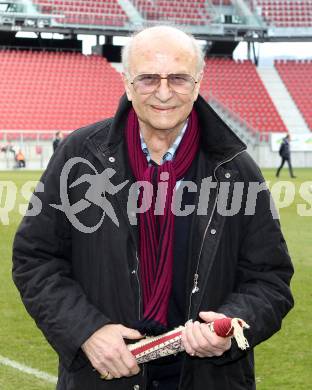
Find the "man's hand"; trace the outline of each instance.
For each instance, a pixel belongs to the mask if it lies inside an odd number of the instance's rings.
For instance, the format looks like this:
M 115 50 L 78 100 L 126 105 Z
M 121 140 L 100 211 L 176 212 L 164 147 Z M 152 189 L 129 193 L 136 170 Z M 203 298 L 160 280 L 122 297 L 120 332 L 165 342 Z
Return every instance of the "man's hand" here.
M 109 379 L 118 378 L 125 376 L 129 377 L 138 374 L 140 370 L 134 357 L 127 347 L 124 341 L 124 338 L 134 340 L 139 339 L 143 337 L 138 331 L 119 324 L 110 324 L 104 326 L 91 335 L 92 336 L 83 343 L 82 348 L 92 365 L 98 372 L 104 376 L 108 376 L 107 373 L 110 374 Z
M 205 323 L 201 323 L 197 321 L 193 322 L 187 322 L 185 329 L 182 334 L 182 341 L 185 348 L 186 352 L 192 356 L 203 357 L 207 357 L 220 356 L 231 347 L 231 341 L 230 337 L 223 338 L 216 335 L 215 333 L 211 332 L 207 324 L 217 319 L 223 318 L 227 317 L 223 314 L 209 311 L 199 313 L 200 318 L 205 321 Z

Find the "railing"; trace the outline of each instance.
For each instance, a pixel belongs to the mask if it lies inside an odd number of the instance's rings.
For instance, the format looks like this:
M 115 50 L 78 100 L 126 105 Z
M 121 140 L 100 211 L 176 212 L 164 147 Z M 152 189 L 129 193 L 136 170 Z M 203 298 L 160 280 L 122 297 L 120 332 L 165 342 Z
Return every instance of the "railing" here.
M 135 30 L 142 27 L 152 26 L 160 21 L 148 18 L 146 9 L 134 0 L 132 2 L 141 14 L 144 20 L 135 20 L 135 17 L 130 17 L 124 12 L 117 13 L 108 9 L 104 9 L 95 7 L 91 8 L 85 7 L 84 11 L 74 7 L 68 8 L 69 1 L 62 2 L 59 0 L 56 5 L 52 2 L 34 2 L 34 6 L 31 12 L 26 9 L 22 12 L 0 12 L 0 25 L 12 24 L 12 29 L 21 30 L 25 28 L 57 28 L 106 29 L 108 27 L 113 30 Z M 158 7 L 157 2 L 153 2 L 155 5 L 155 12 L 162 16 L 162 23 L 167 23 L 179 25 L 185 27 L 188 32 L 201 33 L 218 33 L 217 26 L 221 27 L 225 23 L 219 23 L 220 19 L 218 12 L 219 6 L 212 6 L 210 1 L 206 0 L 202 3 L 204 6 L 203 11 L 197 7 L 197 12 L 201 15 L 201 19 L 189 17 L 189 15 L 177 17 L 168 18 L 165 13 Z M 62 11 L 62 3 L 67 6 Z M 242 19 L 240 25 L 245 25 Z M 183 15 L 182 8 L 179 14 Z M 105 24 L 105 18 L 107 18 L 107 24 Z M 115 4 L 120 7 L 119 3 Z M 176 4 L 180 3 L 176 0 Z
M 232 122 L 236 123 L 236 127 L 242 128 L 248 135 L 248 140 L 252 142 L 253 144 L 257 144 L 263 142 L 267 143 L 269 140 L 269 133 L 262 133 L 255 129 L 252 125 L 242 118 L 236 113 L 213 96 L 212 92 L 201 92 L 201 94 L 207 102 L 216 107 L 223 112 L 225 117 L 228 116 Z
M 36 129 L 22 130 L 18 129 L 18 130 L 11 129 L 9 130 L 0 130 L 0 145 L 13 142 L 22 145 L 24 141 L 32 141 L 36 142 L 49 141 L 53 140 L 55 136 L 55 133 L 59 131 L 57 128 L 55 131 L 40 130 Z M 70 131 L 63 131 L 62 129 L 62 133 L 66 136 L 72 132 Z
M 26 163 L 26 168 L 37 169 L 44 169 L 47 165 L 50 158 L 53 152 L 53 148 L 52 144 L 55 136 L 55 132 L 51 131 L 23 130 L 2 130 L 0 133 L 0 169 L 12 169 L 18 167 L 15 158 L 16 154 L 20 151 L 24 154 Z M 61 131 L 66 136 L 71 132 Z

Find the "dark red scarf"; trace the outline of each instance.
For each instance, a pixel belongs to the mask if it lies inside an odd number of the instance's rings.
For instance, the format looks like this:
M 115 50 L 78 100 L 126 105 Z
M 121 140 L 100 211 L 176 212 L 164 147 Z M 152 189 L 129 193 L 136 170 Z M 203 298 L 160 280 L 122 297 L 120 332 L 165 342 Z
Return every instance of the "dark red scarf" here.
M 144 181 L 152 183 L 154 189 L 152 205 L 145 213 L 139 213 L 140 277 L 143 293 L 143 319 L 139 326 L 144 333 L 158 333 L 163 331 L 167 325 L 168 306 L 172 285 L 173 263 L 174 215 L 171 210 L 171 204 L 176 182 L 182 179 L 191 165 L 198 150 L 199 140 L 198 118 L 194 108 L 190 115 L 187 128 L 173 160 L 165 162 L 160 166 L 149 166 L 141 147 L 139 124 L 136 113 L 132 108 L 129 113 L 126 131 L 126 138 L 131 169 L 137 181 Z M 162 215 L 154 215 L 158 184 L 164 181 L 168 184 L 167 191 L 160 191 L 157 198 L 163 200 L 164 210 Z M 163 172 L 169 174 L 168 180 L 160 177 Z M 143 190 L 139 197 L 139 205 L 142 205 Z

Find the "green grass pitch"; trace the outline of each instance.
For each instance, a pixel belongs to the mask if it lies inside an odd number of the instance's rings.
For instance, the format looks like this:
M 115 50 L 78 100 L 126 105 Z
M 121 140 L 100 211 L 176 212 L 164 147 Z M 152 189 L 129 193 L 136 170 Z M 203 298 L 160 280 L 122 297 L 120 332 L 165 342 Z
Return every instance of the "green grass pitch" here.
M 284 321 L 282 329 L 270 339 L 256 348 L 256 374 L 258 390 L 306 390 L 311 387 L 312 379 L 312 312 L 311 308 L 312 296 L 312 216 L 298 216 L 297 204 L 306 204 L 307 211 L 311 215 L 312 199 L 312 193 L 310 197 L 310 203 L 301 198 L 299 191 L 301 183 L 309 180 L 312 185 L 312 169 L 295 169 L 297 178 L 291 182 L 296 186 L 295 201 L 289 206 L 280 210 L 282 228 L 295 266 L 295 275 L 292 282 L 292 289 L 295 297 L 296 305 Z M 18 211 L 18 205 L 27 203 L 18 190 L 27 180 L 39 180 L 40 172 L 22 171 L 13 171 L 7 172 L 1 171 L 0 176 L 0 181 L 13 181 L 18 189 L 15 209 L 9 213 L 9 225 L 3 225 L 0 218 L 0 257 L 1 261 L 0 278 L 0 355 L 28 366 L 56 376 L 57 356 L 45 340 L 33 321 L 26 312 L 20 300 L 19 295 L 11 279 L 11 252 L 13 237 L 21 217 Z M 14 390 L 18 389 L 29 390 L 54 390 L 54 385 L 0 363 L 0 390 Z M 262 170 L 270 188 L 276 181 L 273 170 Z M 288 173 L 284 168 L 280 180 L 289 180 Z M 4 191 L 0 200 L 0 208 L 3 207 L 6 195 Z

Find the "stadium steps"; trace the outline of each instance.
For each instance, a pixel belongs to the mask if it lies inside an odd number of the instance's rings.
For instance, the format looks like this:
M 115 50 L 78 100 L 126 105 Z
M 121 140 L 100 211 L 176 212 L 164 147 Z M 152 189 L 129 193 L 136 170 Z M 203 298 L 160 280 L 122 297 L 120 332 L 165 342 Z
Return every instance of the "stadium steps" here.
M 258 67 L 257 71 L 271 98 L 274 103 L 279 114 L 283 120 L 287 129 L 290 134 L 303 133 L 309 133 L 310 131 L 304 119 L 296 105 L 282 80 L 277 71 L 274 67 Z
M 235 5 L 240 15 L 244 15 L 247 24 L 254 26 L 262 26 L 263 23 L 261 19 L 258 15 L 249 8 L 247 2 L 243 0 L 236 0 Z
M 124 11 L 127 15 L 131 23 L 136 24 L 142 24 L 144 20 L 142 16 L 130 0 L 117 0 L 120 6 Z
M 134 5 L 145 19 L 157 23 L 161 22 L 186 25 L 204 26 L 211 20 L 211 16 L 208 12 L 206 5 L 206 0 L 194 0 L 191 2 L 187 0 L 174 0 L 169 3 L 165 0 L 131 0 Z
M 220 11 L 219 7 L 216 7 L 211 1 L 207 1 L 205 5 L 205 9 L 206 11 L 210 16 L 211 21 L 213 22 L 217 22 L 217 24 L 220 19 L 221 15 L 220 16 Z

